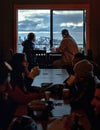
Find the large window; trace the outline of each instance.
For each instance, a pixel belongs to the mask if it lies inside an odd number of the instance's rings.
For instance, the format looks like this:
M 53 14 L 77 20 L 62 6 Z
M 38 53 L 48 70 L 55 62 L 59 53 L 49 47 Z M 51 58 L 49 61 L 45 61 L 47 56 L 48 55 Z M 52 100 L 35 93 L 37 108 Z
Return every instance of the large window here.
M 45 6 L 40 6 L 40 8 L 35 6 L 29 6 L 23 5 L 25 6 L 18 5 L 16 6 L 15 7 L 15 19 L 16 23 L 15 28 L 15 50 L 18 52 L 22 52 L 22 48 L 23 50 L 21 43 L 27 38 L 27 34 L 30 32 L 34 32 L 36 35 L 35 47 L 38 49 L 43 49 L 45 46 L 48 51 L 52 46 L 54 47 L 58 47 L 62 39 L 61 34 L 61 30 L 64 29 L 68 29 L 73 38 L 75 39 L 80 50 L 82 49 L 86 50 L 85 49 L 89 47 L 89 30 L 88 26 L 89 22 L 89 7 L 88 5 L 80 6 L 73 7 L 72 5 L 63 5 L 59 7 L 59 5 L 55 6 L 53 5 L 51 6 L 52 8 Z

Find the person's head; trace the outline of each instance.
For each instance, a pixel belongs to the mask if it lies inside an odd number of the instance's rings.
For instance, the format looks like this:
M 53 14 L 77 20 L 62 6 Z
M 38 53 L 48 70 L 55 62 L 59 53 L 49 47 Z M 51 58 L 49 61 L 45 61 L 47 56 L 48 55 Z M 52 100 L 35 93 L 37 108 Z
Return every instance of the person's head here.
M 93 99 L 91 103 L 94 107 L 94 109 L 95 113 L 100 115 L 100 83 L 98 83 L 96 87 Z
M 61 32 L 63 38 L 67 38 L 65 37 L 69 36 L 69 33 L 67 29 L 63 29 Z
M 36 37 L 34 33 L 30 33 L 27 35 L 27 39 L 31 41 L 35 41 Z
M 38 127 L 36 122 L 29 116 L 23 115 L 24 116 L 14 118 L 8 128 L 8 130 L 38 130 Z
M 15 53 L 12 58 L 11 61 L 11 65 L 13 69 L 13 70 L 24 71 L 23 68 L 24 70 L 24 66 L 25 68 L 28 64 L 27 59 L 25 53 Z
M 72 60 L 73 67 L 78 61 L 85 59 L 85 55 L 83 53 L 79 52 L 75 54 Z
M 79 61 L 75 64 L 73 70 L 74 68 L 74 72 L 76 76 L 77 77 L 81 79 L 81 78 L 85 78 L 88 77 L 93 76 L 93 66 L 88 60 L 84 59 L 84 60 Z

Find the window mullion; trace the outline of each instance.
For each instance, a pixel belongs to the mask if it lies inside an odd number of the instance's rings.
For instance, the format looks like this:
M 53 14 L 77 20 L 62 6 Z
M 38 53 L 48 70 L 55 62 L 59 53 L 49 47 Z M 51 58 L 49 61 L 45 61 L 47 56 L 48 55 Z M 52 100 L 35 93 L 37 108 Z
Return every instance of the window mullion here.
M 86 49 L 86 12 L 87 11 L 83 10 L 83 50 L 86 51 L 85 47 Z
M 53 45 L 53 10 L 50 10 L 50 49 Z

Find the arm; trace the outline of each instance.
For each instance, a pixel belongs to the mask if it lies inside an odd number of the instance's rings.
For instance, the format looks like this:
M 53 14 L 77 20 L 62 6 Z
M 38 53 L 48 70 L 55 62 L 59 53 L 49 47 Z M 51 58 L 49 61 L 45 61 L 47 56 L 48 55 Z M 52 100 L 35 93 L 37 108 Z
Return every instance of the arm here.
M 64 40 L 61 41 L 60 45 L 57 49 L 56 48 L 57 52 L 62 52 L 66 51 L 67 46 L 66 42 L 68 41 L 64 39 Z
M 12 97 L 15 102 L 22 104 L 26 104 L 30 101 L 34 99 L 40 99 L 41 97 L 39 96 L 42 96 L 37 93 L 30 93 L 30 92 L 26 94 L 27 93 L 24 93 L 21 89 L 16 86 L 15 90 L 13 92 Z

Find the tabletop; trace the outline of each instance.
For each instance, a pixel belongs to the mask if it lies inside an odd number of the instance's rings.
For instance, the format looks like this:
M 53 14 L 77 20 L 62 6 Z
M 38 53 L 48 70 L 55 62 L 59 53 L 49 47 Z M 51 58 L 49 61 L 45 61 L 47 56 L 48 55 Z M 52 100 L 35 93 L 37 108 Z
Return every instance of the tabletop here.
M 69 75 L 66 69 L 40 69 L 40 74 L 36 77 L 35 78 L 32 84 L 32 86 L 36 86 L 41 87 L 41 84 L 44 83 L 48 83 L 59 84 L 63 84 L 63 82 L 64 82 L 66 78 L 68 78 Z

